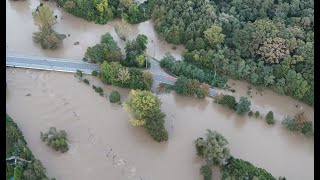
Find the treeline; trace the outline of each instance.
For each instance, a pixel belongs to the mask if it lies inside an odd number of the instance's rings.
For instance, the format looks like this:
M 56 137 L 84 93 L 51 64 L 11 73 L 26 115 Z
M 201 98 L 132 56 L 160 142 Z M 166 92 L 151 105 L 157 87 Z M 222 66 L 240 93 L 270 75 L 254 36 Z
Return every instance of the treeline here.
M 153 10 L 152 16 L 155 21 L 155 28 L 157 32 L 169 42 L 175 44 L 184 44 L 188 50 L 182 55 L 186 61 L 190 62 L 199 67 L 212 70 L 219 74 L 228 76 L 232 78 L 246 80 L 255 85 L 271 88 L 277 92 L 302 100 L 313 106 L 314 101 L 314 1 L 310 0 L 300 1 L 302 0 L 289 1 L 285 0 L 275 1 L 271 0 L 265 1 L 237 0 L 219 1 L 221 0 L 158 0 Z
M 36 159 L 28 147 L 26 142 L 22 133 L 15 122 L 10 118 L 8 114 L 6 114 L 6 158 L 11 158 L 9 157 L 15 156 L 19 157 L 31 162 L 30 163 L 17 160 L 17 165 L 6 163 L 6 179 L 11 179 L 12 177 L 16 180 L 30 179 L 35 180 L 48 180 L 48 179 L 45 173 L 46 169 L 45 169 L 40 161 Z
M 88 21 L 93 21 L 99 24 L 105 24 L 114 18 L 122 18 L 132 24 L 139 23 L 150 19 L 151 10 L 154 4 L 154 0 L 149 0 L 139 5 L 133 0 L 89 0 L 91 1 L 85 0 L 57 0 L 57 5 L 61 7 L 66 11 L 74 15 L 84 19 Z

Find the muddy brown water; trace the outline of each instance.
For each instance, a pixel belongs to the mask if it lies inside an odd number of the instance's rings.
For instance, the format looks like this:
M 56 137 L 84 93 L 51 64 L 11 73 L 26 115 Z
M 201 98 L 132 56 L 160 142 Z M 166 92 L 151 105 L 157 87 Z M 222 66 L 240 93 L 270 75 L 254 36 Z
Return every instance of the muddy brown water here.
M 122 29 L 127 36 L 127 39 L 131 40 L 139 34 L 143 34 L 148 37 L 147 54 L 160 60 L 167 52 L 169 52 L 178 59 L 181 59 L 181 53 L 184 49 L 183 46 L 177 46 L 176 50 L 172 49 L 173 45 L 167 43 L 159 38 L 154 30 L 152 21 L 147 21 L 136 25 L 132 25 L 125 23 L 118 19 L 112 20 L 108 24 L 104 25 L 95 24 L 94 22 L 89 22 L 65 12 L 60 8 L 56 7 L 55 3 L 51 2 L 43 2 L 48 5 L 54 10 L 54 14 L 58 16 L 58 23 L 54 25 L 54 29 L 61 34 L 71 35 L 63 40 L 63 46 L 59 49 L 54 51 L 50 50 L 42 50 L 40 46 L 32 41 L 32 33 L 38 31 L 38 28 L 34 24 L 32 16 L 32 11 L 34 11 L 41 1 L 37 0 L 30 0 L 19 2 L 14 2 L 7 0 L 6 3 L 6 16 L 7 20 L 6 22 L 7 52 L 13 54 L 22 54 L 40 56 L 44 56 L 62 58 L 68 58 L 80 60 L 84 57 L 85 52 L 87 48 L 100 42 L 100 36 L 107 32 L 108 32 L 112 35 L 114 39 L 123 50 L 126 42 L 121 40 L 115 32 L 114 26 L 122 27 Z M 72 45 L 78 41 L 80 45 Z
M 177 96 L 173 93 L 160 95 L 162 103 L 162 110 L 167 114 L 166 121 L 166 126 L 169 132 L 169 141 L 165 143 L 157 143 L 141 128 L 133 127 L 128 123 L 129 115 L 120 105 L 109 103 L 107 99 L 98 95 L 90 86 L 80 82 L 70 73 L 51 72 L 45 71 L 7 68 L 6 72 L 8 85 L 6 98 L 7 112 L 15 120 L 22 131 L 34 155 L 42 161 L 47 170 L 48 176 L 66 180 L 70 179 L 142 179 L 160 180 L 165 179 L 173 180 L 177 179 L 194 180 L 203 178 L 198 174 L 202 162 L 196 155 L 193 140 L 204 134 L 206 129 L 210 128 L 218 131 L 228 139 L 231 152 L 234 156 L 251 162 L 257 166 L 265 169 L 275 176 L 286 176 L 289 180 L 314 179 L 314 140 L 300 135 L 289 132 L 278 125 L 270 126 L 260 119 L 241 117 L 226 108 L 215 104 L 209 99 L 202 101 L 193 98 Z M 56 153 L 40 141 L 40 131 L 45 131 L 51 126 L 67 130 L 71 150 L 64 154 Z M 92 84 L 102 86 L 108 95 L 114 88 L 121 93 L 122 101 L 126 100 L 129 90 L 102 85 L 100 81 L 91 76 L 87 76 Z
M 156 143 L 140 128 L 131 127 L 128 122 L 129 114 L 122 109 L 121 105 L 110 104 L 107 99 L 96 94 L 91 87 L 79 82 L 72 74 L 31 70 L 7 68 L 7 111 L 17 123 L 23 132 L 29 145 L 35 156 L 41 160 L 46 168 L 49 176 L 59 179 L 142 179 L 193 179 L 202 179 L 198 172 L 202 162 L 196 156 L 192 141 L 205 133 L 205 129 L 209 128 L 219 131 L 229 140 L 231 152 L 237 157 L 251 162 L 257 166 L 264 168 L 275 176 L 285 176 L 289 179 L 314 179 L 314 140 L 301 135 L 295 134 L 283 129 L 280 125 L 268 126 L 263 120 L 259 119 L 238 116 L 234 112 L 215 104 L 209 99 L 204 101 L 178 96 L 173 93 L 159 95 L 163 103 L 162 109 L 167 115 L 167 126 L 170 136 L 168 143 Z M 172 46 L 158 38 L 154 30 L 152 20 L 136 25 L 129 25 L 118 20 L 114 20 L 105 25 L 98 25 L 73 16 L 60 10 L 54 3 L 45 3 L 50 5 L 58 16 L 58 23 L 54 26 L 57 32 L 71 36 L 66 38 L 61 49 L 55 51 L 43 50 L 32 41 L 32 33 L 38 30 L 32 21 L 31 11 L 39 5 L 39 0 L 32 0 L 17 2 L 11 2 L 7 0 L 6 9 L 7 19 L 6 23 L 7 53 L 75 59 L 81 60 L 87 47 L 92 46 L 99 42 L 100 36 L 109 31 L 122 49 L 126 43 L 118 38 L 114 30 L 115 25 L 123 27 L 128 39 L 133 39 L 139 34 L 146 34 L 149 40 L 147 53 L 159 59 L 164 56 L 166 52 L 172 53 L 177 59 L 181 59 L 182 46 L 177 46 L 177 50 L 172 50 Z M 253 108 L 265 114 L 271 109 L 278 120 L 287 115 L 293 116 L 298 110 L 304 110 L 311 121 L 314 117 L 314 108 L 288 97 L 266 90 L 256 95 L 254 87 L 252 100 Z M 44 145 L 40 140 L 40 131 L 44 131 L 52 126 L 66 130 L 69 136 L 70 150 L 65 154 L 56 153 Z M 246 95 L 248 83 L 231 80 L 227 83 L 237 91 L 234 93 L 218 90 L 224 93 L 232 94 L 238 98 Z M 108 95 L 113 88 L 119 90 L 123 100 L 127 97 L 129 91 L 111 86 L 105 86 L 89 75 L 87 78 L 96 85 L 104 87 Z M 80 45 L 72 45 L 79 40 Z M 218 175 L 213 179 L 219 179 Z

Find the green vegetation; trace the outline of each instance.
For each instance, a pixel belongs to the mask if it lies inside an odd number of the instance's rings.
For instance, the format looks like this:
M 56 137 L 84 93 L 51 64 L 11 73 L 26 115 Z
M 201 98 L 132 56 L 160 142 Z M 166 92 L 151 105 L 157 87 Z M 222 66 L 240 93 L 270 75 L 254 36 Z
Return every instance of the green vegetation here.
M 236 112 L 241 115 L 245 115 L 244 114 L 250 111 L 251 102 L 245 97 L 240 97 L 239 103 L 237 104 L 236 108 Z
M 269 124 L 274 124 L 275 123 L 274 116 L 272 111 L 269 111 L 266 116 L 266 122 Z
M 212 176 L 212 167 L 209 165 L 203 165 L 200 169 L 200 174 L 203 175 L 204 179 L 205 180 L 211 180 Z
M 88 21 L 93 21 L 99 24 L 105 24 L 114 18 L 121 18 L 131 23 L 137 23 L 145 21 L 150 18 L 151 10 L 153 6 L 153 0 L 149 0 L 138 6 L 134 0 L 97 0 L 93 1 L 81 0 L 57 0 L 57 4 L 62 7 L 66 11 L 74 15 L 82 18 Z
M 76 73 L 76 75 L 80 77 L 81 79 L 83 76 L 83 74 L 81 70 L 77 70 Z
M 195 140 L 195 144 L 197 155 L 204 158 L 207 164 L 200 168 L 200 172 L 203 176 L 205 180 L 210 180 L 212 175 L 212 166 L 218 165 L 222 173 L 222 180 L 228 180 L 232 179 L 236 180 L 241 179 L 255 179 L 272 180 L 276 180 L 273 176 L 265 170 L 257 167 L 246 161 L 240 159 L 236 159 L 230 155 L 230 150 L 226 146 L 228 142 L 220 133 L 207 129 L 206 140 L 201 137 Z
M 260 117 L 260 112 L 258 111 L 257 110 L 254 114 L 255 117 L 258 118 Z
M 231 109 L 236 110 L 237 104 L 235 97 L 230 95 L 226 95 L 220 94 L 222 95 L 216 95 L 214 98 L 216 103 L 229 107 Z
M 176 81 L 174 86 L 175 88 L 176 93 L 177 93 L 184 96 L 192 96 L 196 95 L 199 99 L 203 99 L 208 95 L 209 87 L 200 83 L 198 80 L 193 79 L 189 79 L 183 76 L 180 76 Z
M 114 89 L 109 96 L 109 100 L 111 103 L 115 103 L 119 101 L 120 101 L 120 93 L 118 91 L 114 91 Z
M 97 63 L 101 63 L 105 61 L 110 62 L 120 62 L 120 64 L 123 60 L 121 50 L 118 46 L 116 42 L 115 42 L 110 34 L 111 33 L 105 33 L 105 34 L 101 36 L 100 43 L 92 47 L 88 47 L 85 53 L 85 59 L 86 59 L 91 62 Z M 94 74 L 96 74 L 96 72 L 91 72 Z
M 145 90 L 150 90 L 151 86 L 152 86 L 153 80 L 152 75 L 148 72 L 142 72 L 141 70 L 134 68 L 128 68 L 124 67 L 120 64 L 117 62 L 113 62 L 109 63 L 105 61 L 101 64 L 100 77 L 102 81 L 102 82 L 126 88 Z
M 166 130 L 164 126 L 164 122 L 165 114 L 161 112 L 160 108 L 161 104 L 160 99 L 156 96 L 154 96 L 150 91 L 132 90 L 131 89 L 129 97 L 125 104 L 125 109 L 133 115 L 134 119 L 130 120 L 130 123 L 134 126 L 144 126 L 149 134 L 158 142 L 164 141 L 168 140 L 168 135 Z
M 219 133 L 218 132 L 207 129 L 206 138 L 207 139 L 199 138 L 195 141 L 196 151 L 197 149 L 197 154 L 205 159 L 208 165 L 212 166 L 213 165 L 219 165 L 222 161 L 230 156 L 230 152 L 228 148 L 226 146 L 229 142 Z
M 304 112 L 303 111 L 298 113 L 293 117 L 295 118 L 288 117 L 290 116 L 285 117 L 283 121 L 282 120 L 282 125 L 286 128 L 291 131 L 298 132 L 305 134 L 307 136 L 311 136 L 313 133 L 313 126 L 311 121 L 308 121 L 308 120 Z
M 90 85 L 90 84 L 89 80 L 85 78 L 83 81 L 85 83 L 89 85 Z
M 96 71 L 92 71 L 92 75 L 94 76 L 98 76 L 100 74 Z
M 184 61 L 176 61 L 174 57 L 170 54 L 166 54 L 166 55 L 160 62 L 160 66 L 170 73 L 175 75 L 176 76 L 180 76 L 182 75 L 188 78 L 195 79 L 201 82 L 206 83 L 214 87 L 225 87 L 226 83 L 226 79 L 224 77 L 220 76 L 215 73 L 205 69 L 201 69 L 196 66 Z
M 35 23 L 38 27 L 40 31 L 33 34 L 33 39 L 35 43 L 40 43 L 41 47 L 44 49 L 55 49 L 59 48 L 62 43 L 62 39 L 63 40 L 59 34 L 53 30 L 53 25 L 58 22 L 57 21 L 53 14 L 53 12 L 48 6 L 40 4 L 34 12 L 32 12 L 33 18 Z
M 148 39 L 147 36 L 139 34 L 136 38 L 131 41 L 129 41 L 127 42 L 125 47 L 126 57 L 125 61 L 123 63 L 124 66 L 131 67 L 137 67 L 139 68 L 148 66 L 148 62 L 144 54 L 144 53 L 147 48 Z
M 277 180 L 272 175 L 265 170 L 261 168 L 256 167 L 250 163 L 246 161 L 240 159 L 236 159 L 231 156 L 228 160 L 227 158 L 227 164 L 223 165 L 221 169 L 222 171 L 223 177 L 222 175 L 222 180 L 237 179 L 254 179 L 273 180 Z
M 248 114 L 251 118 L 253 116 L 253 112 L 251 111 L 250 110 Z
M 67 142 L 67 135 L 65 131 L 63 130 L 57 131 L 55 127 L 50 127 L 48 132 L 44 133 L 43 135 L 42 131 L 40 137 L 42 141 L 43 142 L 44 142 L 49 146 L 57 151 L 59 151 L 63 153 L 68 151 L 69 150 Z
M 92 87 L 95 91 L 96 92 L 101 96 L 103 96 L 103 89 L 101 87 L 97 87 L 94 85 L 92 85 Z
M 208 1 L 188 0 L 162 0 L 156 2 L 152 12 L 152 17 L 155 23 L 155 29 L 167 42 L 175 44 L 184 44 L 187 49 L 183 55 L 185 61 L 204 69 L 208 69 L 220 75 L 224 75 L 236 79 L 246 80 L 250 83 L 264 88 L 268 87 L 279 93 L 287 95 L 306 102 L 312 106 L 314 102 L 314 1 L 267 1 L 263 3 L 249 0 Z
M 11 158 L 9 157 L 16 156 L 32 162 L 29 163 L 18 160 L 15 166 L 8 163 L 6 165 L 6 179 L 11 179 L 12 176 L 16 180 L 28 179 L 39 180 L 49 180 L 45 174 L 45 169 L 40 161 L 35 158 L 30 150 L 27 145 L 22 133 L 19 129 L 15 122 L 6 114 L 6 158 Z

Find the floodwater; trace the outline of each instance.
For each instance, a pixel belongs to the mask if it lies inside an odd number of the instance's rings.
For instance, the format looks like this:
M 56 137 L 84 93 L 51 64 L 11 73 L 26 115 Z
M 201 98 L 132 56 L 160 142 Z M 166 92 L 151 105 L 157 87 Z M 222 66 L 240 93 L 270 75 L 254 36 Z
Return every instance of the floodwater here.
M 179 96 L 174 93 L 159 95 L 162 102 L 162 110 L 167 114 L 166 121 L 166 126 L 169 132 L 169 141 L 164 143 L 157 143 L 141 128 L 129 125 L 129 114 L 122 109 L 121 105 L 109 103 L 107 99 L 98 95 L 90 86 L 80 82 L 70 73 L 53 72 L 33 70 L 6 68 L 7 81 L 6 111 L 17 123 L 21 129 L 29 146 L 36 157 L 42 161 L 47 170 L 48 176 L 66 180 L 79 179 L 144 179 L 161 180 L 165 179 L 172 180 L 180 179 L 189 180 L 200 180 L 199 169 L 202 163 L 201 159 L 197 158 L 193 142 L 197 137 L 202 136 L 207 128 L 216 130 L 222 134 L 228 139 L 231 152 L 234 156 L 248 161 L 259 167 L 266 169 L 276 177 L 285 176 L 291 180 L 314 180 L 314 140 L 288 131 L 278 125 L 270 126 L 260 119 L 241 117 L 230 110 L 215 104 L 209 98 L 203 101 L 192 98 Z M 51 126 L 66 130 L 69 139 L 70 149 L 66 154 L 56 153 L 40 141 L 40 131 L 45 131 Z M 128 94 L 128 90 L 105 85 L 90 75 L 86 76 L 92 84 L 102 86 L 108 95 L 113 88 L 120 91 L 123 102 Z
M 80 60 L 84 57 L 86 49 L 100 42 L 100 36 L 107 32 L 111 34 L 120 47 L 121 47 L 123 50 L 126 42 L 121 40 L 115 32 L 114 26 L 122 27 L 123 31 L 127 35 L 127 39 L 132 40 L 139 34 L 143 34 L 148 37 L 147 54 L 160 60 L 168 51 L 170 53 L 178 59 L 181 59 L 181 54 L 184 49 L 183 46 L 176 46 L 176 50 L 172 49 L 173 45 L 167 43 L 159 38 L 158 37 L 153 27 L 153 22 L 150 20 L 136 25 L 132 25 L 125 23 L 118 19 L 112 20 L 108 24 L 104 25 L 95 24 L 94 22 L 89 22 L 65 12 L 61 8 L 57 8 L 55 3 L 51 2 L 42 2 L 50 6 L 54 10 L 54 14 L 58 16 L 58 23 L 54 25 L 54 29 L 61 34 L 71 35 L 63 40 L 63 46 L 57 50 L 42 50 L 40 46 L 32 41 L 32 36 L 33 32 L 37 32 L 38 28 L 34 24 L 32 13 L 41 2 L 38 0 L 19 1 L 15 2 L 7 0 L 6 5 L 6 20 L 7 53 L 16 54 L 24 54 L 29 55 L 42 56 Z M 72 45 L 76 42 L 79 42 L 79 45 Z

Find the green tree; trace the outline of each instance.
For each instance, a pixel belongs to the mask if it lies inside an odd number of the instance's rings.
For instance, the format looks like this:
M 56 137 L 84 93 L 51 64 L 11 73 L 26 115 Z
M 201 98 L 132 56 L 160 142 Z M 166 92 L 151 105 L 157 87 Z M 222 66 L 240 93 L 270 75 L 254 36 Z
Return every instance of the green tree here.
M 200 170 L 200 174 L 202 174 L 204 178 L 204 180 L 211 180 L 212 176 L 212 167 L 209 165 L 204 165 L 202 166 L 201 166 Z
M 222 28 L 220 26 L 214 25 L 210 27 L 210 28 L 205 31 L 204 32 L 204 36 L 208 41 L 211 45 L 214 45 L 223 43 L 225 39 L 225 35 L 223 34 L 222 33 Z
M 53 14 L 52 8 L 51 10 L 47 5 L 41 5 L 37 7 L 36 11 L 32 12 L 33 18 L 35 23 L 39 28 L 41 30 L 45 30 L 52 29 L 52 27 L 57 21 Z
M 236 112 L 241 115 L 242 115 L 250 111 L 251 102 L 245 97 L 240 97 L 240 100 L 236 107 Z
M 23 178 L 23 168 L 22 167 L 18 165 L 18 167 L 17 165 L 14 169 L 14 174 L 13 178 L 16 180 L 22 180 Z
M 151 108 L 150 113 L 146 114 L 145 119 L 145 124 L 144 126 L 149 134 L 153 137 L 153 139 L 157 141 L 157 142 L 166 141 L 168 140 L 168 134 L 166 130 L 164 124 L 165 122 L 164 117 L 165 119 L 165 114 L 159 109 L 152 109 Z
M 274 124 L 275 123 L 274 116 L 272 111 L 269 111 L 266 116 L 266 122 L 269 124 Z
M 120 93 L 118 91 L 114 91 L 114 89 L 109 96 L 109 100 L 112 104 L 113 103 L 120 101 Z
M 211 166 L 213 165 L 217 165 L 221 163 L 221 161 L 229 157 L 230 156 L 230 152 L 228 148 L 225 146 L 229 143 L 228 142 L 221 134 L 216 131 L 213 131 L 209 129 L 207 129 L 206 138 L 207 139 L 199 138 L 195 141 L 195 145 L 199 155 L 205 158 L 206 162 Z
M 222 95 L 222 97 L 217 100 L 217 103 L 223 105 L 224 105 L 230 108 L 231 109 L 236 110 L 237 103 L 235 97 L 230 95 Z

